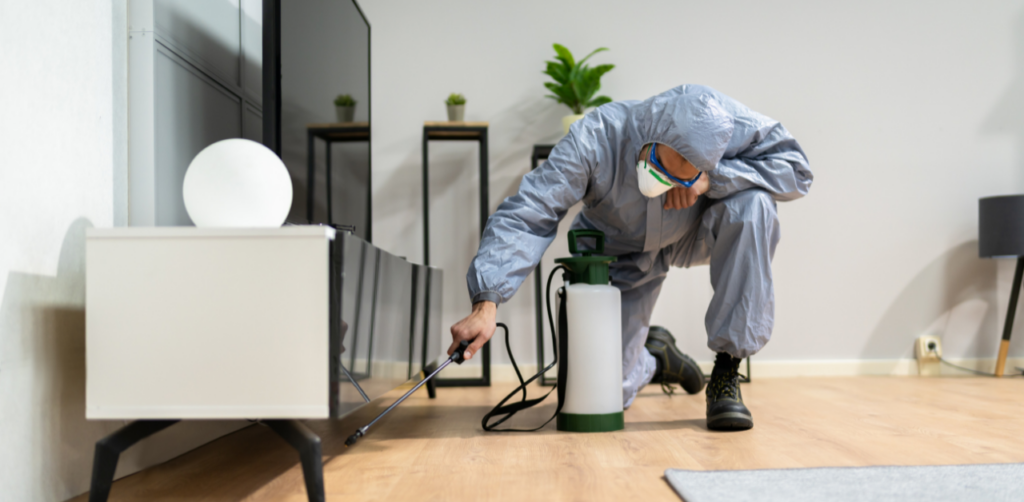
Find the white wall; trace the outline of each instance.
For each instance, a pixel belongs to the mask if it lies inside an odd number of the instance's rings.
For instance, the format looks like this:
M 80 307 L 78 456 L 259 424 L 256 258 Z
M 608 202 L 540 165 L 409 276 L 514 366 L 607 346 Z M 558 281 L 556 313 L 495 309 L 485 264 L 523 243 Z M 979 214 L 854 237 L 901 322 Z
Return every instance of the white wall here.
M 114 154 L 112 7 L 109 1 L 82 2 L 4 2 L 0 8 L 0 57 L 5 67 L 0 96 L 0 137 L 4 156 L 0 164 L 0 288 L 0 464 L 0 490 L 6 500 L 61 500 L 84 490 L 82 480 L 88 481 L 93 442 L 112 426 L 84 421 L 84 227 L 113 225 L 114 212 Z
M 545 1 L 494 2 L 361 0 L 372 26 L 375 243 L 414 260 L 421 258 L 420 129 L 424 120 L 444 120 L 442 100 L 450 92 L 463 92 L 468 99 L 466 119 L 491 121 L 491 207 L 516 190 L 534 143 L 554 142 L 560 135 L 559 119 L 569 110 L 544 97 L 543 61 L 552 57 L 551 43 L 559 42 L 580 54 L 602 45 L 612 49 L 593 60 L 618 66 L 604 78 L 602 92 L 616 99 L 642 99 L 682 83 L 705 83 L 784 123 L 805 148 L 817 178 L 808 198 L 779 206 L 783 235 L 775 260 L 777 319 L 773 340 L 754 361 L 912 358 L 912 339 L 926 331 L 943 335 L 947 356 L 993 358 L 1002 327 L 1013 264 L 976 258 L 977 197 L 1024 191 L 1024 1 L 811 2 Z M 476 148 L 470 143 L 432 143 L 432 257 L 446 269 L 444 326 L 449 326 L 470 310 L 463 275 L 476 249 Z M 683 349 L 702 361 L 713 357 L 705 345 L 703 318 L 710 291 L 707 268 L 671 272 L 653 319 L 674 331 Z M 500 309 L 499 318 L 511 324 L 520 361 L 533 361 L 532 279 L 528 279 L 512 301 Z M 1010 355 L 1024 355 L 1024 322 L 1019 322 Z M 567 255 L 563 238 L 550 249 L 546 258 Z M 503 346 L 495 345 L 497 361 L 506 361 Z
M 123 425 L 120 421 L 85 421 L 85 394 L 84 231 L 88 226 L 105 227 L 127 224 L 127 1 L 99 0 L 74 2 L 48 0 L 28 2 L 0 1 L 0 111 L 0 149 L 4 154 L 0 163 L 0 493 L 5 501 L 60 501 L 88 490 L 95 441 Z M 171 458 L 236 426 L 232 423 L 185 423 L 141 443 L 122 455 L 118 470 L 120 476 Z

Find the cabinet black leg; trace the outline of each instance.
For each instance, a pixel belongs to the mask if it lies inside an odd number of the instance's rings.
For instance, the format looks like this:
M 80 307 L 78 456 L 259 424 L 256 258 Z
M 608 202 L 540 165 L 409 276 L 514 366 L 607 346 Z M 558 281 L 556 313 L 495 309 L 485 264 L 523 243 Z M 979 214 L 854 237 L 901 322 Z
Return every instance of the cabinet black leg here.
M 428 395 L 430 399 L 436 399 L 436 386 L 432 378 L 426 384 Z
M 300 456 L 305 482 L 309 502 L 325 502 L 325 495 L 323 477 L 321 449 L 321 439 L 302 423 L 297 420 L 288 420 L 265 420 L 261 422 L 269 427 L 297 450 Z
M 137 420 L 126 425 L 112 434 L 96 442 L 89 500 L 91 502 L 104 502 L 108 499 L 120 454 L 131 446 L 145 438 L 178 422 L 178 420 Z

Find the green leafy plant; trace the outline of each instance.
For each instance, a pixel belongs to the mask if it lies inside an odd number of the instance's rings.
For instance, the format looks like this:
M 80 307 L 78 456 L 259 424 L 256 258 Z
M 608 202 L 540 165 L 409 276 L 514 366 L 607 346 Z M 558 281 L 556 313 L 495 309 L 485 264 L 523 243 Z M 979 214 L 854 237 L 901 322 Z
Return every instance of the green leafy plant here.
M 337 96 L 334 101 L 335 106 L 344 107 L 351 107 L 356 105 L 356 100 L 353 99 L 351 95 L 347 94 L 343 94 Z
M 590 57 L 599 52 L 607 51 L 607 48 L 598 48 L 579 61 L 575 61 L 571 52 L 565 47 L 557 43 L 552 45 L 556 52 L 555 61 L 546 61 L 547 67 L 543 73 L 548 75 L 556 82 L 547 82 L 543 85 L 554 94 L 546 96 L 570 107 L 575 114 L 582 114 L 586 108 L 599 106 L 612 101 L 610 97 L 604 96 L 593 97 L 600 88 L 600 79 L 604 74 L 613 69 L 615 65 L 607 64 L 590 67 L 584 64 Z
M 463 105 L 467 102 L 465 98 L 462 94 L 456 93 L 451 93 L 445 102 L 448 105 Z

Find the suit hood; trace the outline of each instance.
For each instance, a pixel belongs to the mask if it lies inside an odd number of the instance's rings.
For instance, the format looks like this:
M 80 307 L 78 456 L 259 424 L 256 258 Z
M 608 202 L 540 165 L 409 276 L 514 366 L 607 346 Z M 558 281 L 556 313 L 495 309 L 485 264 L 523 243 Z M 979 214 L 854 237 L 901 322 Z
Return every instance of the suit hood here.
M 633 135 L 639 140 L 638 151 L 642 145 L 654 142 L 665 144 L 680 154 L 701 171 L 709 171 L 715 168 L 725 152 L 733 133 L 733 118 L 710 92 L 706 92 L 699 86 L 680 86 L 638 103 L 632 107 L 629 118 Z

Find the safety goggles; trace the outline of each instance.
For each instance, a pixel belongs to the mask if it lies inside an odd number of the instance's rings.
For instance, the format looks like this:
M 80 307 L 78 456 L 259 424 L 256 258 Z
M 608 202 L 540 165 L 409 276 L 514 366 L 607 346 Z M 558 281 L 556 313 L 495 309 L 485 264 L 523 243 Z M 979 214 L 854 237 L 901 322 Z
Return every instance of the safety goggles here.
M 668 173 L 666 169 L 660 163 L 655 154 L 657 143 L 652 143 L 652 145 L 649 149 L 649 157 L 648 162 L 653 165 L 672 182 L 688 188 L 691 187 L 700 179 L 702 172 L 698 172 L 698 175 L 689 181 L 685 181 L 675 177 Z

